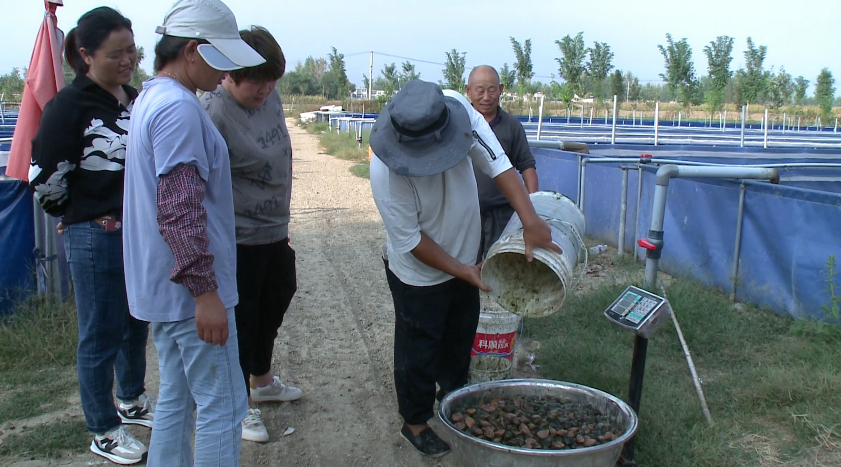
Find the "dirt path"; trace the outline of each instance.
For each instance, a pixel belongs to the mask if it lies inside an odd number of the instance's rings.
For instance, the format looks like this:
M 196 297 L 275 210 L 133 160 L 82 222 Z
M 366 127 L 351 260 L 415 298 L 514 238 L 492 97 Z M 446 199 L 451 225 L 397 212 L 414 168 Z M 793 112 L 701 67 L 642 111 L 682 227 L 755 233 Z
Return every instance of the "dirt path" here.
M 316 138 L 289 121 L 289 130 L 293 141 L 294 175 L 290 238 L 297 255 L 298 290 L 276 341 L 274 370 L 286 381 L 301 388 L 305 395 L 301 400 L 291 403 L 260 405 L 270 436 L 270 442 L 265 444 L 243 442 L 242 465 L 328 466 L 453 466 L 448 456 L 434 461 L 421 456 L 398 435 L 402 419 L 398 416 L 392 375 L 393 309 L 386 283 L 380 251 L 385 239 L 383 227 L 372 198 L 368 180 L 353 176 L 349 171 L 351 163 L 320 153 Z M 40 467 L 51 465 L 78 467 L 109 463 L 89 453 L 51 461 L 29 460 L 10 464 L 15 467 Z M 151 341 L 147 377 L 149 393 L 157 394 L 158 378 L 156 356 Z M 148 430 L 132 426 L 129 431 L 148 443 Z M 60 414 L 61 418 L 82 416 L 77 410 Z M 296 429 L 292 435 L 281 437 L 287 426 Z
M 445 459 L 436 463 L 422 458 L 396 434 L 401 422 L 397 410 L 392 377 L 393 309 L 386 283 L 380 251 L 385 239 L 383 227 L 372 198 L 368 180 L 353 176 L 349 171 L 351 163 L 320 153 L 315 138 L 289 120 L 294 156 L 291 243 L 297 252 L 298 291 L 276 342 L 276 366 L 282 366 L 282 377 L 304 390 L 306 396 L 300 401 L 279 405 L 263 404 L 261 408 L 272 440 L 266 444 L 243 443 L 243 465 L 350 466 L 405 466 L 450 465 Z M 295 433 L 282 439 L 278 436 L 289 426 L 295 427 Z

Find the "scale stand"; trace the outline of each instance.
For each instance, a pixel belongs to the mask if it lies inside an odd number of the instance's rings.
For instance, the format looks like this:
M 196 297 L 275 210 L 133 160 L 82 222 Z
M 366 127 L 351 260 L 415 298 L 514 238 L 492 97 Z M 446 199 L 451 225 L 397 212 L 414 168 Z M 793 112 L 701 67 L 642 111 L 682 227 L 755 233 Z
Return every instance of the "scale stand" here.
M 666 299 L 636 287 L 630 285 L 604 312 L 605 317 L 610 321 L 620 327 L 635 334 L 635 339 L 628 395 L 628 403 L 638 416 L 642 391 L 648 340 L 671 315 L 671 307 Z M 629 467 L 635 467 L 634 456 L 635 436 L 625 443 L 621 456 L 616 466 Z

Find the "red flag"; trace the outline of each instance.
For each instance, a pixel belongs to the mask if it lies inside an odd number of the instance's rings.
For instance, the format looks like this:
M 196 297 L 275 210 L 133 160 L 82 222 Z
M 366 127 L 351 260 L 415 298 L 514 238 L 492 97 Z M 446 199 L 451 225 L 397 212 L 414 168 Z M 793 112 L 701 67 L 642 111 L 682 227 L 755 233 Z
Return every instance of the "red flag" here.
M 27 72 L 20 110 L 14 133 L 5 175 L 28 182 L 28 174 L 31 161 L 32 142 L 38 130 L 44 107 L 64 85 L 61 54 L 65 34 L 57 27 L 57 18 L 55 14 L 57 7 L 62 4 L 62 0 L 45 1 L 45 16 L 37 36 L 29 67 Z

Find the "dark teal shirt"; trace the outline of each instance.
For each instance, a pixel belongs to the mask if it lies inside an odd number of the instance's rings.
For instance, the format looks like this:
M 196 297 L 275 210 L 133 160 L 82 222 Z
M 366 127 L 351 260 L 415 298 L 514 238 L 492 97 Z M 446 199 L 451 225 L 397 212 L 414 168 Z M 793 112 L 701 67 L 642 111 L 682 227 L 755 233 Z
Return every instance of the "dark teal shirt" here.
M 523 126 L 515 117 L 503 111 L 500 106 L 497 115 L 489 124 L 513 166 L 521 173 L 530 168 L 535 168 L 536 164 L 529 147 Z M 480 210 L 484 211 L 508 204 L 507 199 L 499 190 L 494 180 L 474 167 L 479 197 Z

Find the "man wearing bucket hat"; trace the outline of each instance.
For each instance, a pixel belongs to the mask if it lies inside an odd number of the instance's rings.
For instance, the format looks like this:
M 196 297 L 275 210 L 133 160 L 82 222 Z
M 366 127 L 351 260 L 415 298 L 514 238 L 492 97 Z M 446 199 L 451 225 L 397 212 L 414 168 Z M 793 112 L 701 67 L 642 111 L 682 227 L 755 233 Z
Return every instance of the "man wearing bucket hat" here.
M 123 218 L 126 283 L 131 315 L 152 324 L 160 371 L 160 391 L 147 462 L 147 466 L 238 466 L 241 446 L 241 422 L 246 414 L 247 398 L 239 363 L 234 308 L 237 303 L 235 222 L 229 158 L 226 143 L 196 97 L 197 90 L 214 91 L 227 71 L 258 65 L 266 61 L 241 39 L 234 15 L 220 0 L 177 0 L 156 32 L 163 34 L 155 49 L 155 78 L 148 80 L 134 105 L 127 148 Z M 190 444 L 195 430 L 195 455 Z
M 387 240 L 384 252 L 387 279 L 395 307 L 394 375 L 399 411 L 405 421 L 400 434 L 423 454 L 437 457 L 447 453 L 450 447 L 426 424 L 433 415 L 434 400 L 466 384 L 471 350 L 479 315 L 479 289 L 490 290 L 480 278 L 480 267 L 475 264 L 480 238 L 479 204 L 473 165 L 494 179 L 523 221 L 527 258 L 531 260 L 533 247 L 545 247 L 559 252 L 559 247 L 552 242 L 550 228 L 536 214 L 525 189 L 487 123 L 462 95 L 452 90 L 443 91 L 434 83 L 415 80 L 406 84 L 379 115 L 369 138 L 373 152 L 370 171 L 373 196 L 386 228 Z M 436 382 L 441 390 L 436 395 Z

